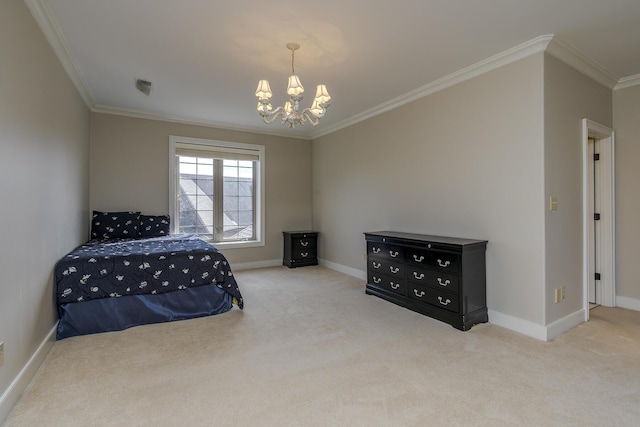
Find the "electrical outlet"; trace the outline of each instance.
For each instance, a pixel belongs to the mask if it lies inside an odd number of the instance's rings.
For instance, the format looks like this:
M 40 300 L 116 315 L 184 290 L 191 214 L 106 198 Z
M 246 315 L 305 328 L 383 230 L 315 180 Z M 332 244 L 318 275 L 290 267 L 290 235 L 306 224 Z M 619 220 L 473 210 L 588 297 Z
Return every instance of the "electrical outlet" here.
M 561 290 L 561 301 L 565 299 L 566 295 L 565 287 L 564 286 L 560 288 Z
M 559 303 L 561 300 L 561 293 L 560 288 L 555 288 L 555 299 L 555 303 Z
M 4 343 L 2 342 L 0 342 L 0 367 L 3 364 L 4 360 Z

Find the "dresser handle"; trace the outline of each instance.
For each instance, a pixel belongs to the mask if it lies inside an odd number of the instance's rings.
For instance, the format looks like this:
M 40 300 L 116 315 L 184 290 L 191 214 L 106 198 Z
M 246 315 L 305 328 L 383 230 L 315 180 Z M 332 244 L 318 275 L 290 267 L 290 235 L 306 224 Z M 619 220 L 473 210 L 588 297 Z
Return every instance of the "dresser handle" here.
M 420 298 L 424 296 L 425 294 L 425 292 L 423 291 L 418 292 L 418 290 L 414 288 L 414 292 L 415 296 Z
M 420 280 L 424 278 L 426 276 L 422 273 L 419 274 L 421 275 L 416 274 L 418 273 L 414 271 L 413 274 L 415 279 L 416 279 Z
M 308 246 L 309 242 L 307 241 L 302 241 L 300 242 L 301 246 L 306 247 Z
M 399 252 L 397 251 L 389 251 L 390 256 L 394 258 L 398 256 L 399 254 Z
M 390 270 L 393 274 L 397 274 L 399 272 L 399 268 L 395 268 L 392 266 L 390 266 Z
M 372 264 L 375 270 L 376 269 L 377 269 L 381 267 L 381 263 L 376 263 L 378 262 L 373 261 Z
M 419 258 L 418 256 L 414 254 L 413 257 L 416 262 L 422 262 L 424 260 L 424 256 L 421 255 Z
M 390 285 L 392 289 L 397 290 L 400 286 L 400 284 L 395 284 L 394 282 L 390 282 Z
M 373 280 L 375 284 L 379 284 L 381 282 L 381 278 L 380 278 L 373 276 Z
M 439 284 L 439 285 L 447 287 L 445 286 L 447 286 L 451 283 L 449 279 L 447 279 L 443 282 L 441 278 L 439 277 L 438 276 L 437 280 Z
M 303 257 L 306 257 L 310 254 L 306 253 L 301 253 L 302 258 Z
M 438 264 L 442 267 L 446 267 L 450 265 L 451 264 L 449 260 L 443 262 L 441 259 L 437 259 Z
M 373 247 L 372 250 L 373 253 L 375 254 L 379 253 L 381 249 L 379 248 Z
M 450 302 L 451 304 L 451 300 L 450 299 L 446 299 L 443 303 L 442 297 L 440 296 L 439 295 L 438 299 L 440 303 L 441 304 L 445 306 L 449 304 Z

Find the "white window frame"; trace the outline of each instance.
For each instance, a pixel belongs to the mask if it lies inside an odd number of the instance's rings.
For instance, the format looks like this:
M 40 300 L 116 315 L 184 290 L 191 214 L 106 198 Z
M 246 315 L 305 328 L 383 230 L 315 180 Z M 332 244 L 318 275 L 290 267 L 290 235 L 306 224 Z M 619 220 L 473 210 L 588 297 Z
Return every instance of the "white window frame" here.
M 265 147 L 261 145 L 204 139 L 176 136 L 170 135 L 169 140 L 169 212 L 171 220 L 171 233 L 178 233 L 178 221 L 173 219 L 179 219 L 179 202 L 178 163 L 176 153 L 176 146 L 190 145 L 194 149 L 203 148 L 207 149 L 216 148 L 223 151 L 244 150 L 249 150 L 258 156 L 256 175 L 257 179 L 254 183 L 256 202 L 255 200 L 255 240 L 225 242 L 221 241 L 209 241 L 217 247 L 224 248 L 257 247 L 265 245 L 265 228 L 264 224 L 265 214 Z

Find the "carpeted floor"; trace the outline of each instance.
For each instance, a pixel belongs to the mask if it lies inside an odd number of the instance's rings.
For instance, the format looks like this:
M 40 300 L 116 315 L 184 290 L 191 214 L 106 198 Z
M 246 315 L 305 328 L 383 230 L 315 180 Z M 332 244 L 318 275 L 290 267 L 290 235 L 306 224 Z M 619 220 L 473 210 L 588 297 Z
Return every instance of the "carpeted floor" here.
M 463 333 L 448 325 L 364 294 L 364 282 L 321 267 L 289 269 L 283 267 L 236 272 L 246 309 L 200 319 L 138 327 L 124 331 L 72 338 L 57 342 L 3 426 L 508 426 L 636 426 L 640 420 L 640 312 L 600 307 L 591 311 L 591 319 L 550 342 L 542 342 L 490 324 L 477 325 Z

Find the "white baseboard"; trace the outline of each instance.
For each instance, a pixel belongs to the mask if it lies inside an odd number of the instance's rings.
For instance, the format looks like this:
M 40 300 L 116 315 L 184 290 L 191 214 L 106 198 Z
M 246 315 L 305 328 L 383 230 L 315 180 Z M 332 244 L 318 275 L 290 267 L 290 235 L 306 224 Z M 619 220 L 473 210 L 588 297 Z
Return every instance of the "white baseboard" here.
M 547 339 L 547 331 L 544 325 L 537 324 L 520 318 L 492 310 L 488 309 L 489 322 L 491 323 L 519 333 L 541 340 L 546 341 Z
M 572 328 L 584 322 L 585 320 L 585 310 L 581 309 L 550 324 L 546 326 L 547 334 L 547 341 L 551 340 Z
M 616 306 L 619 307 L 633 310 L 638 311 L 640 311 L 640 299 L 633 298 L 620 296 L 616 296 Z
M 253 262 L 239 263 L 232 263 L 232 270 L 235 271 L 254 269 L 263 268 L 273 267 L 282 265 L 282 261 L 281 259 L 271 260 Z
M 57 323 L 48 334 L 35 352 L 20 372 L 0 398 L 0 424 L 2 424 L 18 400 L 29 383 L 55 343 Z
M 585 314 L 583 309 L 573 313 L 546 326 L 538 324 L 493 310 L 489 310 L 489 322 L 525 335 L 544 341 L 550 341 L 561 334 L 583 322 Z
M 366 272 L 339 264 L 331 262 L 321 259 L 319 259 L 319 265 L 329 269 L 343 273 L 348 275 L 362 280 L 366 280 Z

